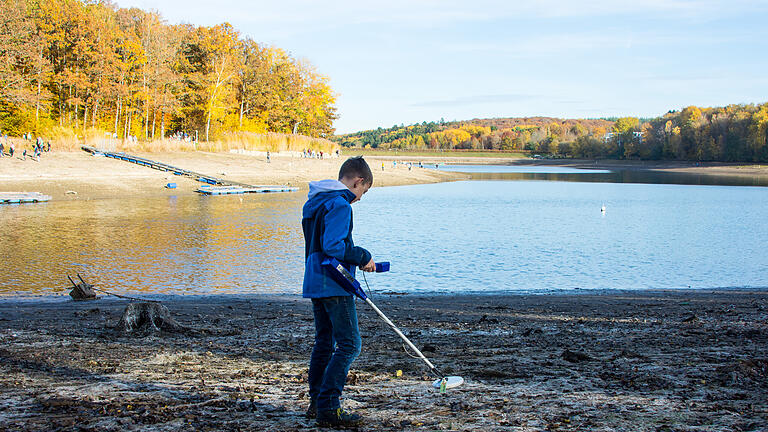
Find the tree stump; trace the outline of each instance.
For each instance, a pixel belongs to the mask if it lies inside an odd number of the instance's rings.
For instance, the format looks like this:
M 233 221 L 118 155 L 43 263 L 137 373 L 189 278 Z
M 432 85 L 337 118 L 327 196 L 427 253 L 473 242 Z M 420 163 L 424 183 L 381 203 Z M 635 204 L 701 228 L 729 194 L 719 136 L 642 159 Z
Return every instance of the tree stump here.
M 162 331 L 167 332 L 182 332 L 187 329 L 179 324 L 170 316 L 170 312 L 165 306 L 158 302 L 136 302 L 128 304 L 116 328 L 124 333 L 144 335 L 155 333 Z

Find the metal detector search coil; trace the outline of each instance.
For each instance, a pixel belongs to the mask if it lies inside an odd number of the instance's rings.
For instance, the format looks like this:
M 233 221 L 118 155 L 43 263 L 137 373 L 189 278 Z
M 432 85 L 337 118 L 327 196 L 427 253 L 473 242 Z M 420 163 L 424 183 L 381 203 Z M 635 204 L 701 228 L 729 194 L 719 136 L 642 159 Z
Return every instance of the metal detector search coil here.
M 352 275 L 343 264 L 334 258 L 330 257 L 322 261 L 322 266 L 325 267 L 329 274 L 343 289 L 365 301 L 408 345 L 417 355 L 420 359 L 424 361 L 430 369 L 431 372 L 439 378 L 432 385 L 443 393 L 447 389 L 458 387 L 464 382 L 463 378 L 458 376 L 446 376 L 435 367 L 422 353 L 395 325 L 384 313 L 380 311 L 370 299 L 362 288 L 360 284 Z M 382 272 L 389 271 L 390 267 L 389 261 L 388 262 L 376 263 L 376 272 Z

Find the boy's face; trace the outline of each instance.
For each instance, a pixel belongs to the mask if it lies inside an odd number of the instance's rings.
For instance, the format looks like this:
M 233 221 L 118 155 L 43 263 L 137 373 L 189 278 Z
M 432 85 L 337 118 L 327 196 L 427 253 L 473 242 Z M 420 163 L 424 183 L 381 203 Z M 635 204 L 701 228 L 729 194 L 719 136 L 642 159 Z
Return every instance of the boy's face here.
M 354 203 L 359 201 L 362 197 L 370 188 L 372 184 L 365 183 L 362 177 L 358 177 L 353 179 L 343 179 L 342 182 L 355 194 L 356 198 L 351 202 Z

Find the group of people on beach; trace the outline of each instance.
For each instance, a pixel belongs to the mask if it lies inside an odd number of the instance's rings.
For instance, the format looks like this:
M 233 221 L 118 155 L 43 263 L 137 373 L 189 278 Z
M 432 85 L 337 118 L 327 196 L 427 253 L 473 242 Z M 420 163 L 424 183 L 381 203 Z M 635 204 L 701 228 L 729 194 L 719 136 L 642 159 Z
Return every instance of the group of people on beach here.
M 309 150 L 306 149 L 302 151 L 302 157 L 305 158 L 314 158 L 323 159 L 324 157 L 324 152 L 321 151 Z
M 323 159 L 328 156 L 337 157 L 341 157 L 341 150 L 337 149 L 331 154 L 325 153 L 327 152 L 306 149 L 302 151 L 301 157 L 306 158 L 312 158 Z
M 410 172 L 415 164 L 416 163 L 410 161 L 404 162 L 399 162 L 395 160 L 392 163 L 394 169 L 396 169 L 398 165 L 398 164 L 403 165 L 404 165 Z M 424 164 L 420 161 L 418 163 L 418 167 L 420 168 L 424 168 Z M 385 167 L 385 165 L 383 161 L 381 165 L 381 170 L 384 171 Z M 439 168 L 439 163 L 435 163 L 435 168 Z
M 38 136 L 34 140 L 30 153 L 25 147 L 22 152 L 22 159 L 26 160 L 28 154 L 31 153 L 30 157 L 38 162 L 43 152 L 49 152 L 51 148 L 50 142 L 42 140 L 44 139 Z M 0 158 L 7 156 L 13 157 L 16 152 L 15 143 L 8 138 L 8 134 L 0 130 L 0 137 L 3 137 L 0 141 Z M 26 133 L 21 136 L 26 141 L 33 141 L 33 137 L 32 133 Z M 7 149 L 8 153 L 6 156 L 6 150 Z
M 188 133 L 179 131 L 169 136 L 168 138 L 174 140 L 189 142 L 193 142 L 195 141 L 195 137 L 189 135 Z

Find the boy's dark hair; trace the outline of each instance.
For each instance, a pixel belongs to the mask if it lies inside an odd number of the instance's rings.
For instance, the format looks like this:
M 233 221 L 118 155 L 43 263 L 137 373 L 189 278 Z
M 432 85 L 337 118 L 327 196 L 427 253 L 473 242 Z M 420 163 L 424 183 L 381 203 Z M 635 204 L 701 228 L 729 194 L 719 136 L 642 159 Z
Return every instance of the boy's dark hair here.
M 373 181 L 373 177 L 372 172 L 369 166 L 362 156 L 349 157 L 342 165 L 339 171 L 338 179 L 340 180 L 345 177 L 351 178 L 362 177 L 364 184 L 372 185 Z

